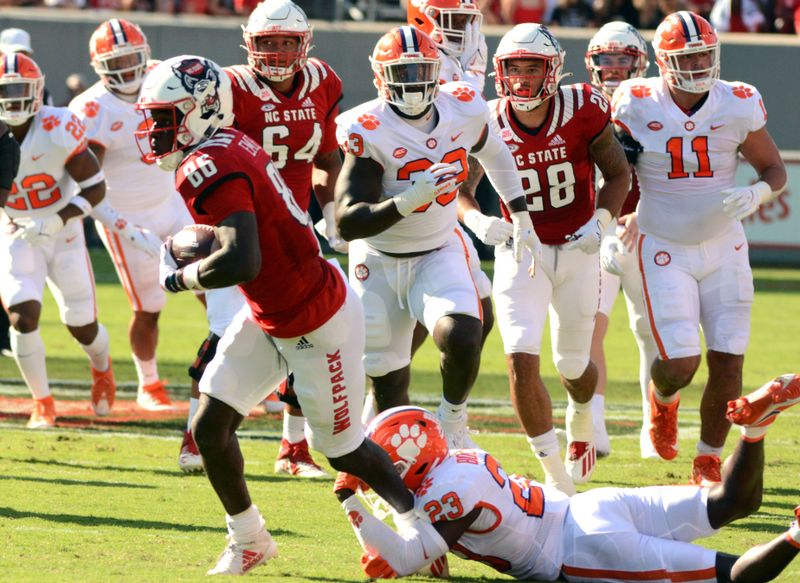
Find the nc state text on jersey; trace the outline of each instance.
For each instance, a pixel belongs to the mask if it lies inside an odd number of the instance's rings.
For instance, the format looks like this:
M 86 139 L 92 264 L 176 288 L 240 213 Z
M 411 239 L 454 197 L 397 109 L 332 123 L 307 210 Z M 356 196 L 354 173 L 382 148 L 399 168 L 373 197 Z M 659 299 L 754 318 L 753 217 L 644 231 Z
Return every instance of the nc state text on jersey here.
M 312 108 L 290 109 L 281 111 L 277 110 L 266 112 L 264 112 L 265 119 L 267 123 L 276 123 L 313 120 L 317 120 L 317 113 L 315 108 L 311 107 Z
M 567 159 L 566 146 L 561 146 L 527 153 L 527 155 L 520 153 L 514 155 L 517 166 L 521 167 L 527 164 L 535 164 L 544 162 L 548 162 Z

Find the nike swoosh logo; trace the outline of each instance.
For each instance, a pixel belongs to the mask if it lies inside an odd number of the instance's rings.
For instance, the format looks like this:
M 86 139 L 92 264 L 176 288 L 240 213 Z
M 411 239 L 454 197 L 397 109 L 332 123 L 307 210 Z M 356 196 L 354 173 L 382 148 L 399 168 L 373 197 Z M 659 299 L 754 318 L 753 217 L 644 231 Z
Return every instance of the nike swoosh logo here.
M 463 131 L 453 136 L 451 136 L 451 142 L 455 142 L 463 133 Z
M 36 155 L 32 155 L 32 160 L 35 161 L 36 161 L 44 156 L 44 152 L 43 154 Z
M 710 130 L 713 131 L 718 129 L 724 126 L 726 124 L 713 125 L 713 123 L 710 127 Z
M 744 245 L 744 243 L 741 244 L 733 246 L 736 251 L 737 251 L 741 249 Z
M 65 239 L 65 243 L 68 244 L 75 240 L 77 238 L 77 234 L 76 236 L 70 237 Z

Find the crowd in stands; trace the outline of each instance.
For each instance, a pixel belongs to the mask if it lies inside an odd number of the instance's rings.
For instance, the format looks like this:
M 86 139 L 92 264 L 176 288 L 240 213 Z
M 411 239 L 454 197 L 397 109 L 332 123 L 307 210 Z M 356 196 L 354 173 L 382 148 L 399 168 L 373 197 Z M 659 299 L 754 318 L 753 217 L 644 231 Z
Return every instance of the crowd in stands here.
M 486 24 L 517 24 L 523 22 L 537 22 L 566 27 L 598 27 L 607 22 L 615 20 L 625 21 L 640 29 L 654 29 L 665 15 L 680 10 L 690 10 L 705 17 L 721 32 L 766 32 L 796 34 L 800 29 L 800 0 L 476 0 L 484 14 Z M 99 9 L 157 12 L 177 14 L 248 15 L 257 4 L 257 0 L 0 0 L 0 6 L 44 6 L 58 8 Z M 307 0 L 298 2 L 312 18 L 329 19 L 339 12 L 346 18 L 360 19 L 371 13 L 369 5 L 378 4 L 404 5 L 409 0 L 339 0 L 347 10 L 337 11 L 333 9 L 334 1 Z

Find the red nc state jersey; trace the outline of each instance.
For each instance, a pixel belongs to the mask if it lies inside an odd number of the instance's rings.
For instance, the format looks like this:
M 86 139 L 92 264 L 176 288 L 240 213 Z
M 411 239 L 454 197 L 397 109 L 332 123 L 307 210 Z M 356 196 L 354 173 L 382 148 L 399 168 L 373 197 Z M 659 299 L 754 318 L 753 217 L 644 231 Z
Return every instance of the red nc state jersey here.
M 297 337 L 317 329 L 329 319 L 344 302 L 346 290 L 344 280 L 334 267 L 319 255 L 318 245 L 309 225 L 307 214 L 297 203 L 269 157 L 258 144 L 236 129 L 226 127 L 189 154 L 181 164 L 176 173 L 176 186 L 197 223 L 216 225 L 235 212 L 252 212 L 256 215 L 261 256 L 261 271 L 255 279 L 240 286 L 258 322 L 269 335 L 282 338 Z
M 491 115 L 491 127 L 509 147 L 515 160 L 521 179 L 532 221 L 542 242 L 551 245 L 564 244 L 566 236 L 573 233 L 590 219 L 595 209 L 595 194 L 593 176 L 593 163 L 589 148 L 591 142 L 603 131 L 610 118 L 610 105 L 601 92 L 587 84 L 575 84 L 560 87 L 557 94 L 550 99 L 548 116 L 538 130 L 531 130 L 520 125 L 513 116 L 511 103 L 505 99 L 492 100 L 489 104 Z M 501 204 L 502 215 L 509 221 L 509 211 Z
M 297 202 L 303 210 L 307 210 L 310 204 L 313 162 L 316 156 L 329 153 L 337 148 L 335 119 L 338 114 L 338 105 L 342 97 L 342 81 L 325 62 L 310 57 L 303 69 L 297 73 L 294 86 L 289 96 L 275 91 L 248 66 L 240 65 L 232 66 L 225 69 L 232 82 L 235 121 L 233 125 L 261 145 L 272 156 L 272 160 L 291 190 Z

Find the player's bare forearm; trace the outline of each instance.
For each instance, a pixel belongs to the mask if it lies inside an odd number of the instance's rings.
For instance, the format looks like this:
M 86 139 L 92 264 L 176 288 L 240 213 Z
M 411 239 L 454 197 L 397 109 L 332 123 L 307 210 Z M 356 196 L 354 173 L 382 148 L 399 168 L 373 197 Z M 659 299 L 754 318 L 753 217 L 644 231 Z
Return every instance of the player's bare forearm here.
M 256 218 L 254 212 L 235 212 L 215 226 L 215 235 L 221 246 L 219 250 L 213 253 L 201 262 L 199 269 L 199 282 L 204 288 L 213 289 L 242 284 L 254 279 L 260 271 L 261 265 L 261 256 Z
M 468 159 L 468 174 L 466 178 L 459 188 L 457 203 L 459 220 L 462 220 L 465 213 L 470 210 L 474 210 L 481 211 L 480 206 L 477 202 L 476 197 L 476 190 L 484 174 L 483 168 L 478 160 L 471 155 Z
M 314 165 L 312 171 L 312 187 L 316 198 L 321 208 L 334 200 L 334 190 L 342 165 L 341 156 L 338 149 L 319 156 L 314 160 Z
M 403 218 L 392 199 L 381 200 L 382 190 L 382 168 L 378 163 L 368 158 L 359 158 L 347 153 L 335 190 L 336 218 L 340 235 L 344 240 L 349 241 L 377 235 L 395 224 Z
M 612 127 L 609 123 L 601 134 L 590 144 L 590 150 L 593 160 L 597 165 L 603 175 L 604 183 L 597 196 L 597 207 L 607 209 L 613 216 L 617 216 L 629 192 L 631 173 L 629 164 L 622 147 L 614 136 Z
M 747 162 L 751 164 L 761 180 L 767 183 L 775 196 L 785 189 L 787 182 L 787 176 L 785 166 L 778 149 L 765 127 L 750 133 L 741 145 L 740 150 Z

